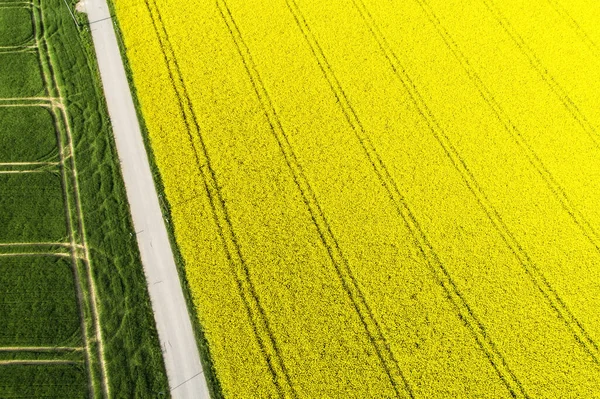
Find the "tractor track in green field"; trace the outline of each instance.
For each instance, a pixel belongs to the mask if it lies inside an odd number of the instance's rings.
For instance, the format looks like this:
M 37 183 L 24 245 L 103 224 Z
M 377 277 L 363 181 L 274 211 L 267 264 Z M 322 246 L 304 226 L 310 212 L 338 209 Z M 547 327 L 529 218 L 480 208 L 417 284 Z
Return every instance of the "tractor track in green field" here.
M 11 162 L 1 163 L 0 161 L 0 167 L 9 166 L 29 166 L 33 165 L 33 166 L 37 165 L 42 166 L 58 166 L 61 164 L 58 162 Z
M 50 359 L 48 360 L 0 360 L 0 366 L 5 365 L 54 365 L 58 364 L 65 365 L 74 365 L 81 364 L 81 361 L 65 360 Z
M 92 370 L 92 355 L 89 343 L 90 339 L 86 319 L 85 302 L 78 262 L 75 251 L 71 249 L 68 256 L 71 260 L 73 274 L 76 282 L 76 289 L 80 323 L 81 329 L 83 335 L 88 373 L 88 388 L 90 392 L 90 396 L 95 397 L 95 385 Z M 63 195 L 66 210 L 67 230 L 72 245 L 75 244 L 71 206 L 70 201 L 69 184 L 66 169 L 66 165 L 63 157 L 64 147 L 62 134 L 64 130 L 60 122 L 63 115 L 59 113 L 54 105 L 57 103 L 63 104 L 62 99 L 58 94 L 50 99 L 50 109 L 54 117 L 56 136 L 59 149 Z M 56 94 L 53 86 L 55 82 L 50 69 L 51 57 L 45 52 L 50 52 L 46 41 L 41 10 L 36 10 L 31 13 L 34 21 L 34 35 L 38 48 L 39 60 L 45 85 L 46 94 Z
M 71 352 L 77 352 L 85 350 L 83 347 L 59 347 L 61 346 L 53 347 L 23 347 L 18 346 L 14 347 L 0 347 L 0 352 L 64 352 L 62 351 Z
M 26 43 L 22 45 L 0 47 L 0 53 L 34 52 L 38 55 L 46 96 L 15 98 L 0 98 L 0 107 L 47 107 L 53 115 L 60 162 L 14 162 L 0 163 L 0 168 L 5 167 L 10 169 L 0 170 L 0 174 L 40 173 L 56 167 L 60 173 L 69 242 L 38 242 L 26 243 L 22 242 L 0 243 L 0 248 L 27 247 L 25 251 L 0 253 L 0 257 L 31 256 L 57 256 L 71 259 L 71 266 L 75 282 L 80 323 L 84 346 L 80 348 L 56 347 L 10 347 L 0 348 L 0 352 L 35 352 L 84 351 L 88 377 L 88 389 L 91 397 L 110 397 L 98 314 L 96 290 L 91 271 L 90 256 L 86 241 L 80 192 L 74 155 L 73 135 L 60 84 L 56 75 L 53 57 L 45 30 L 44 14 L 39 0 L 31 3 L 26 2 L 12 3 L 0 2 L 0 8 L 27 6 L 31 11 L 34 38 L 35 44 Z M 44 364 L 79 364 L 83 361 L 51 360 L 1 360 L 0 365 Z M 51 251 L 38 251 L 29 247 L 57 247 L 66 248 L 69 252 Z M 17 169 L 22 166 L 27 169 Z M 37 166 L 41 168 L 32 169 Z
M 6 257 L 27 256 L 56 256 L 61 257 L 70 258 L 73 256 L 69 253 L 51 252 L 15 252 L 13 253 L 0 253 L 0 257 Z
M 18 243 L 0 243 L 0 247 L 26 246 L 58 246 L 71 247 L 72 245 L 71 243 L 59 242 L 42 242 L 24 243 L 20 242 Z M 77 248 L 83 249 L 83 246 L 75 244 Z
M 0 46 L 0 51 L 7 50 L 13 50 L 33 48 L 36 49 L 38 48 L 37 44 L 33 38 L 30 40 L 19 44 L 15 44 L 8 46 Z
M 55 108 L 63 109 L 64 107 L 60 99 L 49 97 L 25 97 L 23 98 L 0 98 L 0 108 L 3 107 L 44 107 L 48 109 Z
M 1 2 L 0 3 L 0 8 L 7 8 L 26 7 L 32 7 L 35 5 L 31 2 L 9 2 L 3 1 Z
M 39 173 L 48 172 L 48 170 L 46 169 L 31 169 L 29 170 L 9 170 L 1 171 L 0 169 L 0 174 L 14 174 L 33 173 Z
M 9 47 L 0 47 L 0 54 L 24 53 L 26 52 L 35 53 L 37 50 L 37 46 L 24 46 L 26 47 L 18 46 L 11 47 L 13 46 Z

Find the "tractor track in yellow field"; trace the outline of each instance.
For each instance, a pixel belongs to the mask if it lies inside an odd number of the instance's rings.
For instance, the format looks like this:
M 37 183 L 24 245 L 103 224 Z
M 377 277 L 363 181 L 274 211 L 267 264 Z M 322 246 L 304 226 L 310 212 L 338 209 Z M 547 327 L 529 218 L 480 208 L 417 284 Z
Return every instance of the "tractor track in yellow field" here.
M 588 46 L 594 55 L 598 58 L 600 58 L 600 47 L 570 14 L 558 1 L 554 0 L 547 0 L 554 10 L 566 20 L 567 20 L 580 37 Z
M 373 312 L 360 289 L 358 283 L 322 209 L 310 184 L 296 156 L 271 99 L 263 83 L 250 51 L 244 41 L 240 30 L 225 0 L 219 0 L 217 4 L 238 51 L 273 134 L 292 174 L 296 185 L 318 231 L 320 239 L 326 249 L 346 294 L 349 298 L 361 322 L 366 334 L 374 348 L 382 367 L 387 375 L 393 388 L 398 396 L 406 396 L 413 397 L 413 392 L 398 364 L 383 333 L 380 325 L 374 316 Z M 287 2 L 290 11 L 298 22 L 298 16 L 293 7 Z
M 481 0 L 488 10 L 528 60 L 533 68 L 541 77 L 544 81 L 586 133 L 594 143 L 600 150 L 600 139 L 594 126 L 571 98 L 566 90 L 560 85 L 531 48 L 527 44 L 508 20 L 491 0 Z
M 546 278 L 516 239 L 499 214 L 494 208 L 463 159 L 435 118 L 432 112 L 423 99 L 416 86 L 404 68 L 396 55 L 364 6 L 359 5 L 359 0 L 355 0 L 360 11 L 385 55 L 393 70 L 409 93 L 419 112 L 430 128 L 435 137 L 477 200 L 484 211 L 524 269 L 527 274 L 551 306 L 576 337 L 578 341 L 597 363 L 599 358 L 597 345 L 591 338 L 581 323 L 574 315 Z M 480 339 L 487 337 L 482 324 L 477 322 L 481 326 Z M 513 375 L 506 364 L 506 375 Z M 593 242 L 593 237 L 587 237 Z M 517 381 L 515 376 L 513 382 Z
M 195 160 L 202 177 L 205 189 L 210 201 L 214 221 L 217 227 L 234 276 L 248 317 L 250 321 L 257 340 L 280 394 L 288 394 L 293 397 L 297 397 L 267 321 L 264 310 L 260 304 L 257 294 L 251 282 L 248 269 L 243 258 L 221 193 L 211 163 L 206 147 L 202 139 L 200 127 L 191 104 L 181 72 L 159 12 L 154 13 L 149 0 L 145 0 L 145 4 L 152 19 L 156 35 L 161 42 L 161 50 L 172 81 L 180 83 L 181 91 L 175 83 L 171 83 L 178 99 L 180 113 L 186 126 L 190 143 L 194 149 Z M 200 148 L 197 148 L 196 143 L 192 134 L 192 129 L 199 140 Z M 261 337 L 259 329 L 263 330 L 267 337 L 266 343 Z M 286 382 L 287 388 L 281 385 L 281 380 Z M 171 58 L 166 54 L 168 48 Z M 258 314 L 254 314 L 254 308 Z M 158 7 L 153 3 L 154 8 Z

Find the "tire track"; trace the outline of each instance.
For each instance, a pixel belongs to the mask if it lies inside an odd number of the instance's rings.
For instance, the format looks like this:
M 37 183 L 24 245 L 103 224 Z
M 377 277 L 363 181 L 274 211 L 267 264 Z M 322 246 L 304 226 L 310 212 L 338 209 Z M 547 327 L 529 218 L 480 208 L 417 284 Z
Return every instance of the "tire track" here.
M 22 97 L 20 98 L 13 97 L 9 98 L 0 98 L 0 102 L 21 101 L 45 101 L 49 103 L 52 103 L 60 101 L 60 99 L 55 97 Z M 18 104 L 14 104 L 8 103 L 7 106 L 15 106 Z M 30 106 L 35 106 L 39 104 L 33 104 Z M 28 105 L 30 104 L 26 104 L 24 105 Z M 45 104 L 48 105 L 50 104 Z
M 313 38 L 307 37 L 314 55 L 339 103 L 343 110 L 346 117 L 367 155 L 380 180 L 388 192 L 399 214 L 405 222 L 416 241 L 419 250 L 427 261 L 438 281 L 457 310 L 459 318 L 465 322 L 474 335 L 477 342 L 508 389 L 512 396 L 517 397 L 517 392 L 526 397 L 524 389 L 507 365 L 505 360 L 492 341 L 488 337 L 483 325 L 476 317 L 438 256 L 397 185 L 368 136 L 354 109 L 350 103 L 316 39 L 311 33 L 305 20 L 306 29 Z M 360 6 L 355 1 L 354 4 L 372 32 L 373 28 L 366 19 Z
M 100 315 L 95 284 L 91 268 L 91 257 L 86 237 L 84 219 L 75 156 L 75 152 L 72 129 L 70 124 L 70 120 L 67 113 L 65 97 L 61 92 L 61 86 L 58 81 L 57 74 L 54 73 L 54 68 L 52 64 L 51 54 L 48 50 L 48 65 L 54 86 L 60 100 L 57 104 L 53 104 L 53 108 L 58 110 L 63 120 L 68 147 L 64 149 L 64 153 L 61 154 L 64 165 L 69 160 L 71 173 L 70 179 L 73 187 L 77 226 L 79 236 L 82 241 L 82 244 L 73 243 L 72 249 L 76 257 L 82 260 L 87 281 L 87 287 L 89 290 L 89 300 L 91 311 L 92 328 L 94 331 L 93 343 L 97 344 L 97 354 L 99 363 L 103 393 L 106 398 L 110 397 L 110 389 L 109 380 L 104 349 L 104 342 L 100 325 Z M 44 18 L 43 12 L 41 13 L 42 21 Z
M 82 361 L 68 360 L 48 359 L 50 360 L 0 360 L 0 366 L 7 365 L 58 365 L 56 364 L 65 365 L 78 365 L 82 363 Z
M 557 97 L 598 148 L 600 149 L 600 142 L 598 135 L 594 126 L 581 111 L 565 90 L 555 79 L 534 52 L 512 26 L 506 17 L 502 14 L 493 1 L 489 0 L 480 0 L 516 45 L 529 61 L 531 65 L 546 83 L 552 91 Z
M 102 393 L 105 398 L 110 397 L 107 373 L 103 353 L 103 343 L 100 330 L 95 290 L 91 273 L 83 226 L 83 217 L 81 209 L 74 154 L 73 139 L 68 116 L 66 112 L 64 99 L 55 73 L 49 44 L 46 37 L 45 30 L 44 13 L 40 3 L 33 6 L 34 31 L 42 73 L 48 95 L 52 98 L 50 109 L 54 117 L 60 159 L 63 190 L 68 233 L 71 241 L 70 250 L 70 255 L 77 294 L 80 313 L 80 319 L 86 351 L 86 364 L 88 372 L 88 381 L 90 393 L 94 398 L 97 394 L 94 376 L 94 362 L 91 345 L 96 343 Z M 78 261 L 83 261 L 87 284 L 81 277 Z M 83 241 L 83 252 L 76 242 L 76 232 Z M 88 328 L 86 314 L 90 311 L 91 333 Z M 87 285 L 89 296 L 84 293 L 83 285 Z M 77 219 L 77 226 L 74 225 L 73 218 Z M 72 174 L 69 179 L 68 168 Z M 73 199 L 75 209 L 71 208 Z M 93 334 L 94 338 L 89 337 Z
M 34 169 L 32 170 L 3 170 L 5 171 L 0 170 L 0 174 L 17 174 L 34 173 L 51 172 L 47 169 Z
M 587 33 L 579 24 L 558 1 L 554 0 L 546 0 L 556 12 L 564 19 L 569 22 L 572 27 L 577 33 L 580 37 L 589 47 L 596 57 L 600 57 L 600 47 Z
M 284 129 L 262 80 L 248 48 L 225 0 L 217 0 L 217 4 L 231 34 L 255 91 L 280 149 L 314 223 L 317 228 L 321 240 L 326 249 L 344 288 L 358 315 L 369 339 L 373 346 L 397 396 L 406 396 L 399 386 L 405 388 L 409 396 L 413 397 L 412 392 L 393 355 L 379 325 L 375 319 L 373 313 L 364 297 L 344 255 L 320 206 L 314 192 L 307 179 Z
M 483 82 L 477 73 L 450 34 L 445 28 L 428 3 L 424 0 L 415 0 L 419 4 L 446 44 L 479 91 L 482 97 L 494 112 L 497 118 L 511 135 L 517 144 L 522 148 L 530 163 L 542 178 L 549 189 L 564 209 L 594 247 L 600 253 L 600 247 L 598 235 L 590 224 L 571 202 L 562 186 L 558 183 L 539 157 L 529 144 L 515 124 L 511 121 L 507 113 L 495 99 L 493 95 Z M 564 308 L 569 317 L 568 321 L 575 333 L 587 347 L 588 351 L 596 352 L 593 356 L 597 359 L 599 358 L 598 347 L 580 322 L 568 309 L 558 294 L 551 286 L 550 289 L 557 298 L 558 305 Z
M 349 123 L 357 136 L 378 176 L 388 192 L 401 216 L 418 244 L 418 248 L 427 261 L 436 277 L 457 310 L 459 316 L 467 325 L 473 334 L 480 347 L 484 352 L 511 394 L 515 397 L 519 395 L 527 397 L 525 390 L 509 367 L 502 355 L 488 336 L 484 326 L 475 315 L 432 246 L 390 173 L 379 154 L 371 142 L 357 114 L 350 103 L 318 43 L 304 20 L 308 32 L 306 36 L 314 55 L 323 71 Z M 384 46 L 381 41 L 382 37 L 363 3 L 352 1 L 382 50 Z M 415 103 L 421 115 L 428 123 L 433 133 L 438 137 L 431 124 L 429 119 L 423 114 L 421 104 L 426 106 L 412 82 L 408 86 L 403 79 L 403 84 Z M 456 167 L 456 159 L 451 160 Z M 392 65 L 396 74 L 398 69 Z M 415 89 L 410 91 L 409 86 Z
M 29 53 L 34 54 L 38 51 L 36 46 L 29 46 L 23 47 L 19 46 L 15 46 L 13 47 L 0 47 L 0 54 L 8 54 L 25 53 Z
M 31 166 L 29 165 L 36 166 L 36 165 L 43 166 L 59 166 L 61 162 L 0 162 L 0 167 L 13 166 Z
M 389 45 L 363 4 L 361 12 L 371 29 L 393 70 L 409 93 L 421 116 L 425 119 L 436 139 L 443 148 L 445 152 L 480 205 L 526 273 L 552 308 L 571 331 L 576 339 L 592 357 L 599 364 L 596 344 L 591 340 L 584 329 L 529 256 L 508 228 L 497 211 L 493 207 L 471 172 L 423 99 L 416 86 Z M 362 0 L 353 0 L 359 9 L 358 2 Z
M 56 242 L 50 242 L 24 243 L 21 242 L 17 243 L 0 243 L 0 247 L 22 246 L 56 246 L 71 247 L 72 243 Z
M 19 257 L 24 256 L 56 256 L 60 257 L 71 258 L 72 257 L 71 253 L 51 252 L 25 252 L 17 253 L 19 252 L 16 252 L 12 253 L 0 253 L 0 257 L 11 257 L 15 256 Z
M 0 9 L 3 8 L 29 8 L 34 6 L 33 2 L 11 2 L 4 1 L 0 2 Z
M 0 352 L 63 352 L 61 351 L 71 352 L 75 351 L 80 352 L 86 349 L 82 347 L 0 347 Z
M 49 109 L 52 107 L 62 107 L 60 100 L 55 98 L 49 97 L 24 97 L 22 98 L 0 98 L 0 108 L 25 107 L 43 107 Z
M 194 153 L 196 163 L 203 180 L 204 186 L 210 205 L 213 217 L 242 300 L 260 349 L 263 354 L 277 390 L 281 397 L 297 397 L 273 335 L 264 310 L 261 305 L 256 291 L 251 281 L 249 271 L 244 259 L 227 210 L 216 177 L 199 124 L 191 103 L 184 80 L 171 43 L 157 6 L 153 0 L 144 0 L 152 21 L 156 35 L 159 40 L 164 62 L 167 68 L 173 89 L 177 97 L 180 112 L 187 130 L 189 141 Z M 198 140 L 198 148 L 194 139 L 194 134 Z M 151 1 L 156 11 L 152 11 Z
M 34 49 L 38 48 L 34 38 L 31 38 L 23 43 L 15 45 L 7 46 L 0 46 L 0 52 L 6 50 L 10 50 L 8 51 L 15 50 Z

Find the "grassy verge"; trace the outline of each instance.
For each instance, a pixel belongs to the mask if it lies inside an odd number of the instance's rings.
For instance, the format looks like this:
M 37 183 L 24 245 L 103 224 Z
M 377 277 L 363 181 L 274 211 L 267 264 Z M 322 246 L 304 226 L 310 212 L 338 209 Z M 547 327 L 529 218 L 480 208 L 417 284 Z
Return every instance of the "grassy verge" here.
M 223 394 L 213 366 L 209 347 L 196 313 L 185 271 L 185 262 L 179 250 L 175 237 L 174 229 L 171 223 L 167 223 L 167 228 L 171 245 L 172 246 L 179 275 L 191 320 L 196 338 L 204 373 L 212 399 L 219 399 L 223 398 Z M 171 212 L 170 205 L 164 193 L 164 188 L 160 172 L 156 163 L 152 147 L 150 143 L 148 131 L 144 120 L 133 77 L 133 73 L 129 64 L 123 39 L 122 34 L 116 14 L 113 0 L 108 0 L 110 11 L 113 16 L 116 33 L 121 54 L 125 67 L 127 77 L 132 94 L 145 145 L 148 155 L 156 188 L 159 195 L 160 204 L 163 215 L 167 220 L 171 220 Z
M 72 132 L 82 211 L 84 218 L 86 238 L 91 257 L 91 267 L 96 288 L 109 387 L 115 397 L 169 397 L 168 385 L 145 279 L 141 264 L 109 120 L 104 99 L 89 30 L 79 28 L 74 22 L 64 2 L 57 0 L 44 0 L 42 10 L 44 17 L 45 31 L 58 84 L 65 99 Z M 74 9 L 74 1 L 69 4 Z

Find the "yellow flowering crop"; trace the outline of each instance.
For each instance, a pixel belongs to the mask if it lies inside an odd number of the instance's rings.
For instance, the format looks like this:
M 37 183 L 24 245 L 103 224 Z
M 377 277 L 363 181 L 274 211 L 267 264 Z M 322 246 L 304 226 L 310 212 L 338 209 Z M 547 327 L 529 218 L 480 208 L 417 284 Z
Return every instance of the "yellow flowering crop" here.
M 185 3 L 168 0 L 115 0 L 115 5 L 135 86 L 164 189 L 195 310 L 209 346 L 211 360 L 223 395 L 228 398 L 547 397 L 594 397 L 600 394 L 600 142 L 600 29 L 585 9 L 600 10 L 594 1 L 541 0 L 533 3 L 514 0 L 332 0 L 191 0 Z

